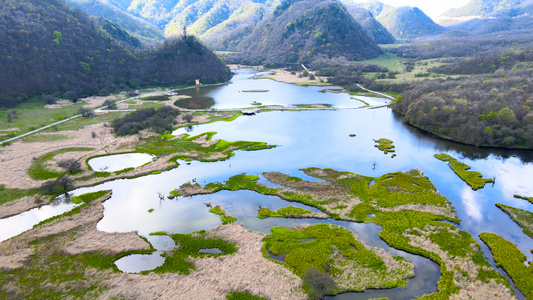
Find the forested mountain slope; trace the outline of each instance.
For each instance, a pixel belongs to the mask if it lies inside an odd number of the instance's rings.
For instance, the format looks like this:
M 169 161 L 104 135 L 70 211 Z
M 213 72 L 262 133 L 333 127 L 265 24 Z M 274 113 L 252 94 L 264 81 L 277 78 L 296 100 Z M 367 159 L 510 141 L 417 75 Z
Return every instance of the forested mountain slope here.
M 372 16 L 371 12 L 363 7 L 359 4 L 354 2 L 351 0 L 343 0 L 340 2 L 345 5 L 348 11 L 354 18 L 365 30 L 369 36 L 373 38 L 376 43 L 381 44 L 390 44 L 395 42 L 396 40 L 388 30 Z
M 2 42 L 0 49 L 0 88 L 0 106 L 13 106 L 32 95 L 49 94 L 75 99 L 80 96 L 95 94 L 106 94 L 129 87 L 135 88 L 147 84 L 166 84 L 191 83 L 199 77 L 206 82 L 224 81 L 230 77 L 229 70 L 216 56 L 193 37 L 186 37 L 167 42 L 162 46 L 150 50 L 140 51 L 131 51 L 126 48 L 134 39 L 118 26 L 90 17 L 79 9 L 73 9 L 64 0 L 5 0 L 0 3 L 0 38 Z
M 142 41 L 147 44 L 155 43 L 164 39 L 161 31 L 155 26 L 148 22 L 123 11 L 108 1 L 102 0 L 67 0 L 73 7 L 80 8 L 88 14 L 91 15 L 105 18 L 119 25 L 131 34 Z
M 240 51 L 259 58 L 264 61 L 276 63 L 309 62 L 320 56 L 330 57 L 343 56 L 350 60 L 361 60 L 375 57 L 382 52 L 373 40 L 353 18 L 342 4 L 333 0 L 287 0 L 278 6 L 272 15 L 255 26 L 252 33 L 243 40 L 236 48 Z
M 380 12 L 377 18 L 377 20 L 382 23 L 395 38 L 414 38 L 426 36 L 437 35 L 444 32 L 446 29 L 436 23 L 417 7 L 408 7 L 404 6 L 398 8 L 388 7 Z

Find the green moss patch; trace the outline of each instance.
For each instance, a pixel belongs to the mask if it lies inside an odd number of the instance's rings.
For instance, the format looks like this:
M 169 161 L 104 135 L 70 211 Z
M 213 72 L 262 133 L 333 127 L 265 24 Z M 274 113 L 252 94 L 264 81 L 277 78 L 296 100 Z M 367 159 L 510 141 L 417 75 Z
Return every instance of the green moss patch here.
M 447 162 L 451 169 L 464 181 L 474 190 L 476 190 L 484 187 L 485 184 L 493 182 L 493 179 L 485 179 L 481 173 L 474 171 L 468 171 L 472 168 L 465 164 L 458 161 L 454 158 L 448 155 L 449 154 L 435 154 L 436 158 L 442 161 Z
M 280 209 L 276 211 L 273 211 L 267 208 L 262 208 L 259 210 L 258 217 L 262 219 L 263 219 L 271 217 L 286 218 L 302 218 L 315 213 L 312 211 L 297 207 L 289 206 L 290 207 L 285 207 Z
M 40 192 L 36 189 L 27 190 L 15 189 L 6 189 L 4 185 L 0 185 L 0 205 L 2 205 L 9 202 L 20 199 L 24 197 L 31 196 L 38 194 Z
M 213 213 L 221 216 L 221 219 L 224 225 L 232 223 L 236 221 L 236 218 L 232 216 L 231 216 L 220 206 L 216 206 L 218 207 L 211 208 L 209 211 Z
M 492 252 L 497 265 L 502 267 L 512 279 L 519 290 L 523 292 L 527 299 L 533 298 L 533 264 L 525 265 L 524 262 L 527 261 L 527 257 L 517 248 L 517 246 L 497 235 L 490 233 L 481 233 L 480 238 L 488 245 Z
M 398 267 L 393 271 L 388 269 L 382 258 L 355 238 L 354 234 L 348 230 L 337 226 L 321 224 L 307 227 L 300 230 L 288 228 L 276 227 L 272 228 L 272 234 L 264 238 L 265 248 L 274 255 L 285 256 L 285 264 L 298 276 L 303 277 L 308 269 L 313 268 L 321 272 L 326 273 L 333 277 L 337 283 L 336 293 L 349 290 L 359 291 L 368 288 L 405 286 L 405 280 L 413 270 L 412 265 L 398 257 Z
M 252 294 L 249 292 L 232 292 L 226 295 L 226 300 L 265 300 L 267 299 L 259 296 L 256 296 Z
M 382 139 L 374 140 L 377 144 L 375 145 L 379 150 L 384 152 L 384 154 L 393 153 L 395 152 L 395 146 L 393 145 L 393 141 L 385 138 L 380 138 Z
M 496 206 L 502 210 L 510 216 L 517 224 L 523 228 L 523 232 L 527 235 L 533 238 L 533 213 L 528 211 L 497 203 Z
M 166 255 L 164 264 L 150 271 L 144 271 L 140 274 L 148 274 L 152 272 L 159 274 L 168 273 L 177 273 L 187 275 L 193 270 L 195 270 L 194 264 L 187 259 L 190 257 L 198 257 L 211 256 L 215 257 L 224 255 L 228 255 L 236 252 L 236 248 L 234 243 L 229 243 L 219 238 L 209 236 L 205 231 L 202 231 L 189 234 L 174 234 L 170 237 L 180 246 L 171 253 L 173 254 Z M 217 248 L 223 252 L 219 254 L 214 254 L 200 253 L 200 249 L 208 249 L 210 248 Z
M 104 190 L 105 191 L 100 191 L 88 193 L 83 194 L 78 196 L 74 196 L 71 198 L 71 202 L 77 204 L 84 202 L 85 203 L 89 203 L 111 193 L 112 192 L 108 191 Z

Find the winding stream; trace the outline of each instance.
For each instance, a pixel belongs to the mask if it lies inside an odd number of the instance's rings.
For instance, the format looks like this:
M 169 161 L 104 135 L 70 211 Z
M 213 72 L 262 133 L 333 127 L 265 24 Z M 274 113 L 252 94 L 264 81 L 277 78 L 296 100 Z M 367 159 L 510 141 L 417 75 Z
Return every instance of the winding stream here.
M 265 79 L 251 80 L 255 72 L 243 69 L 233 79 L 233 83 L 225 86 L 192 89 L 184 92 L 195 97 L 208 97 L 214 100 L 213 108 L 249 107 L 253 100 L 268 105 L 327 104 L 339 110 L 328 111 L 279 111 L 260 113 L 254 116 L 242 116 L 231 122 L 219 122 L 192 127 L 187 133 L 194 136 L 205 132 L 216 131 L 214 139 L 260 141 L 279 146 L 273 149 L 249 152 L 239 151 L 228 161 L 209 163 L 193 162 L 163 173 L 132 179 L 123 179 L 73 191 L 74 195 L 105 189 L 113 189 L 113 197 L 104 203 L 105 208 L 104 217 L 98 224 L 97 229 L 108 232 L 123 232 L 138 231 L 140 235 L 148 237 L 150 232 L 161 231 L 181 233 L 212 228 L 221 223 L 219 216 L 210 213 L 204 203 L 220 204 L 247 229 L 268 234 L 272 226 L 296 226 L 300 224 L 332 223 L 342 226 L 356 233 L 363 242 L 369 245 L 383 248 L 395 255 L 403 256 L 415 264 L 415 278 L 409 281 L 407 288 L 368 291 L 364 293 L 348 293 L 336 296 L 335 299 L 367 299 L 373 297 L 388 297 L 392 299 L 411 299 L 437 290 L 436 283 L 440 277 L 438 265 L 427 259 L 391 248 L 378 237 L 380 226 L 330 220 L 303 219 L 299 220 L 271 218 L 263 220 L 256 217 L 258 206 L 276 209 L 290 205 L 316 210 L 300 204 L 287 202 L 277 197 L 261 195 L 250 191 L 225 192 L 192 197 L 160 200 L 158 193 L 168 195 L 170 191 L 193 179 L 200 184 L 225 180 L 234 175 L 244 173 L 260 175 L 264 171 L 277 171 L 310 180 L 300 169 L 310 167 L 331 168 L 371 176 L 417 168 L 421 169 L 435 185 L 440 193 L 452 202 L 461 220 L 460 229 L 467 231 L 477 240 L 490 262 L 495 266 L 491 253 L 478 237 L 480 232 L 493 232 L 518 245 L 519 249 L 532 261 L 533 241 L 504 213 L 496 207 L 496 202 L 532 211 L 533 205 L 526 201 L 514 198 L 514 193 L 533 197 L 533 151 L 493 150 L 476 148 L 434 138 L 402 123 L 400 118 L 388 108 L 372 109 L 358 109 L 364 104 L 343 93 L 319 93 L 324 88 L 295 86 Z M 496 177 L 496 183 L 474 192 L 445 164 L 432 156 L 437 153 L 447 153 L 465 163 L 489 178 Z M 145 256 L 123 258 L 117 264 L 122 271 L 135 272 L 156 267 L 163 260 L 154 257 L 169 247 L 167 242 L 158 241 L 152 242 L 158 251 L 149 258 Z M 373 139 L 386 138 L 393 140 L 397 155 L 394 159 L 376 149 Z M 3 227 L 23 228 L 22 222 L 14 217 L 1 220 Z M 372 105 L 387 103 L 387 99 L 360 97 Z M 261 93 L 246 93 L 242 90 L 269 90 Z M 175 133 L 183 133 L 186 129 L 179 129 Z M 147 261 L 141 265 L 139 259 Z

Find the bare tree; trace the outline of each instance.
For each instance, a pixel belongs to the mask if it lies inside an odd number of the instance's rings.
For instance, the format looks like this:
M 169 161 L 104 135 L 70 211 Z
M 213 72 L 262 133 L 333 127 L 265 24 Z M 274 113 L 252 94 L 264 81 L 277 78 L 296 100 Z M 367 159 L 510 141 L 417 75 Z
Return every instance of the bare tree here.
M 63 168 L 67 170 L 70 174 L 73 174 L 75 171 L 80 169 L 81 167 L 81 163 L 78 161 L 74 159 L 63 159 L 65 160 L 61 160 L 58 165 Z
M 102 104 L 105 106 L 109 109 L 117 109 L 117 104 L 113 101 L 109 99 L 108 100 L 104 100 L 106 101 Z
M 85 107 L 81 107 L 79 110 L 79 114 L 80 114 L 85 118 L 89 118 L 94 116 L 94 111 L 90 109 Z

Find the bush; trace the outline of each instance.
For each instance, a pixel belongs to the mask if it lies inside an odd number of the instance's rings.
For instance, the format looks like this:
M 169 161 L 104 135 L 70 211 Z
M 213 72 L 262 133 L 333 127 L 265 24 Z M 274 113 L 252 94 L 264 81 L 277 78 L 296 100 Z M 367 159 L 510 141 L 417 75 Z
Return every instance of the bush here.
M 311 267 L 307 269 L 303 278 L 304 286 L 308 291 L 312 299 L 322 299 L 326 295 L 331 293 L 335 289 L 336 285 L 332 277 L 325 273 L 318 271 L 315 267 Z

